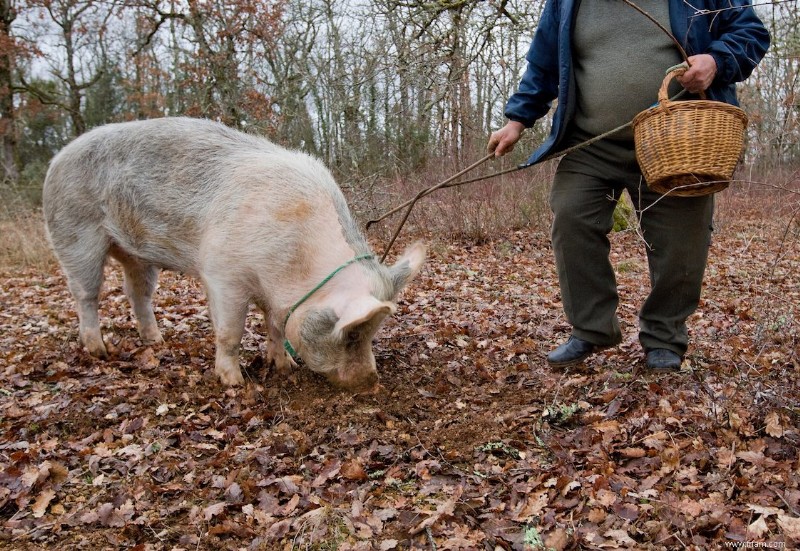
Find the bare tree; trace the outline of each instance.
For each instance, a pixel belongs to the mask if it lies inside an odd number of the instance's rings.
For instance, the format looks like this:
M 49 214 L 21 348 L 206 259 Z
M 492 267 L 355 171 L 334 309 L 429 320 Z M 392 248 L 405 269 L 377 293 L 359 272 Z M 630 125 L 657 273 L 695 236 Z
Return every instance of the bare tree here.
M 1 176 L 3 181 L 16 182 L 19 174 L 16 162 L 16 142 L 14 96 L 14 86 L 13 75 L 15 67 L 17 47 L 16 39 L 12 36 L 11 27 L 17 15 L 13 0 L 0 0 L 0 136 L 2 140 L 0 147 L 0 166 L 2 170 Z
M 25 92 L 35 97 L 44 104 L 57 106 L 67 112 L 72 123 L 72 135 L 79 135 L 87 129 L 83 108 L 85 91 L 100 80 L 108 66 L 104 44 L 109 22 L 117 6 L 115 0 L 106 1 L 86 0 L 32 0 L 29 5 L 30 9 L 39 14 L 39 22 L 32 14 L 31 40 L 41 42 L 53 49 L 39 59 L 48 63 L 50 74 L 61 84 L 57 90 L 39 86 L 36 81 L 31 81 L 19 72 L 20 85 Z
M 182 114 L 212 118 L 267 134 L 278 141 L 320 155 L 333 167 L 356 178 L 377 174 L 406 173 L 424 168 L 434 159 L 462 165 L 482 150 L 488 133 L 502 125 L 504 103 L 515 90 L 525 64 L 525 54 L 544 5 L 544 0 L 495 0 L 480 2 L 465 0 L 265 0 L 0 0 L 0 40 L 4 40 L 0 65 L 0 122 L 3 162 L 13 159 L 14 92 L 23 93 L 69 114 L 73 135 L 111 118 L 128 119 Z M 800 159 L 797 92 L 800 75 L 798 3 L 781 2 L 759 7 L 773 32 L 773 48 L 754 76 L 740 86 L 742 103 L 751 115 L 751 155 L 775 165 Z M 39 44 L 44 52 L 34 66 L 15 66 L 13 43 Z M 539 142 L 548 128 L 545 120 L 524 136 L 525 141 Z

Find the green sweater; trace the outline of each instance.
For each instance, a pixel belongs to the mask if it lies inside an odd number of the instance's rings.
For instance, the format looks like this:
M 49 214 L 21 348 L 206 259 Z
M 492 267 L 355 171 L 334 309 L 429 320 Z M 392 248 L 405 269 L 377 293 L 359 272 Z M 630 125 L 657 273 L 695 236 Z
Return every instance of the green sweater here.
M 649 19 L 620 0 L 582 0 L 578 11 L 573 38 L 573 51 L 577 96 L 575 124 L 579 129 L 592 135 L 598 135 L 631 121 L 637 114 L 655 103 L 666 69 L 683 61 L 673 41 Z M 670 28 L 668 5 L 665 0 L 636 0 L 637 5 L 652 16 L 668 29 Z M 633 139 L 632 129 L 612 135 L 612 139 Z M 680 87 L 674 80 L 669 92 L 672 96 Z

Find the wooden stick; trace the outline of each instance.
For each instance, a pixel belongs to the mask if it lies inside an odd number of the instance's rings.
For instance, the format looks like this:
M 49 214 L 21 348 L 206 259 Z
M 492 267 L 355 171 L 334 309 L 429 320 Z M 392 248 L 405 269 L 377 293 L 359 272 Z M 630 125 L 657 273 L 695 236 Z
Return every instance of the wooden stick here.
M 494 152 L 488 154 L 476 162 L 456 174 L 434 186 L 418 193 L 412 200 L 408 202 L 408 207 L 405 214 L 385 250 L 380 260 L 382 264 L 408 218 L 416 202 L 422 197 L 445 186 L 459 177 L 487 161 L 495 156 Z

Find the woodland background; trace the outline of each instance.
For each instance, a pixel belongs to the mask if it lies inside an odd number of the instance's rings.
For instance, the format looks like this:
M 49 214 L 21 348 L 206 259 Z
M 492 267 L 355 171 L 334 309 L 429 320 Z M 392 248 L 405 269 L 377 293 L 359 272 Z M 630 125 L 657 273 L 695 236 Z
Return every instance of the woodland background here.
M 516 86 L 543 1 L 389 0 L 94 1 L 0 0 L 0 545 L 13 549 L 527 549 L 719 549 L 756 544 L 791 549 L 800 543 L 800 102 L 800 7 L 796 1 L 758 2 L 757 9 L 773 35 L 771 51 L 738 93 L 750 120 L 745 158 L 730 188 L 718 195 L 715 231 L 701 307 L 690 320 L 692 346 L 679 375 L 646 374 L 636 338 L 636 311 L 648 288 L 647 264 L 635 217 L 621 208 L 612 240 L 625 342 L 573 370 L 552 372 L 543 357 L 567 335 L 547 233 L 551 216 L 546 201 L 553 163 L 437 193 L 420 201 L 395 248 L 420 237 L 430 243 L 428 262 L 374 342 L 382 388 L 372 396 L 342 394 L 305 369 L 281 378 L 260 360 L 264 329 L 258 316 L 250 316 L 243 349 L 247 386 L 223 389 L 213 375 L 213 335 L 199 284 L 176 274 L 163 274 L 155 308 L 167 344 L 149 348 L 138 341 L 116 267 L 109 266 L 101 311 L 104 331 L 115 354 L 110 362 L 94 361 L 78 345 L 74 306 L 44 236 L 40 205 L 41 183 L 50 158 L 72 138 L 102 123 L 174 115 L 208 117 L 319 156 L 333 170 L 359 220 L 368 220 L 483 157 L 488 134 L 503 124 L 502 107 Z M 545 121 L 528 131 L 514 153 L 479 170 L 479 174 L 513 166 L 546 136 Z M 366 233 L 377 252 L 386 245 L 396 218 Z

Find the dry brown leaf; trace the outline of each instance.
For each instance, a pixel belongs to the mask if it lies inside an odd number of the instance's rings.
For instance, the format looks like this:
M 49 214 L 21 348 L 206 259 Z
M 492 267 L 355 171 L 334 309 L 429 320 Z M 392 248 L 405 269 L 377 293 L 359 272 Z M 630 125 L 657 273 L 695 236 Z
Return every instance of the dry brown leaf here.
M 361 462 L 358 458 L 353 458 L 341 464 L 340 473 L 343 478 L 350 480 L 367 480 L 368 476 Z
M 664 431 L 660 431 L 655 433 L 644 438 L 642 442 L 646 447 L 658 450 L 662 450 L 663 449 L 668 438 L 668 434 Z
M 607 507 L 611 506 L 617 501 L 618 497 L 616 493 L 609 490 L 603 489 L 597 490 L 597 492 L 595 497 L 599 503 Z
M 760 538 L 769 531 L 769 529 L 766 523 L 764 516 L 759 516 L 755 521 L 748 525 L 747 532 L 748 536 L 753 536 L 756 538 Z
M 241 503 L 243 499 L 243 492 L 239 484 L 234 481 L 225 491 L 224 495 L 226 500 L 230 503 L 235 504 Z
M 206 521 L 210 521 L 214 517 L 224 511 L 228 504 L 227 502 L 219 502 L 208 506 L 203 509 L 203 516 Z
M 524 503 L 518 512 L 514 515 L 513 520 L 520 522 L 528 522 L 532 518 L 538 516 L 548 504 L 549 498 L 547 489 L 543 489 L 527 495 Z
M 463 486 L 459 485 L 453 491 L 453 493 L 449 499 L 439 504 L 436 510 L 409 532 L 411 536 L 418 534 L 436 523 L 441 517 L 450 515 L 453 513 L 456 504 L 460 498 L 463 492 Z
M 640 458 L 646 456 L 646 451 L 641 448 L 623 448 L 618 450 L 624 457 L 635 458 Z
M 735 462 L 736 458 L 735 453 L 731 449 L 727 448 L 720 448 L 716 450 L 716 456 L 718 468 L 725 471 L 731 468 Z
M 317 488 L 323 486 L 327 481 L 339 474 L 342 464 L 338 459 L 327 461 L 323 468 L 314 480 L 311 486 Z
M 620 430 L 620 425 L 618 421 L 614 420 L 605 420 L 593 424 L 592 428 L 600 432 L 605 433 L 609 433 L 613 435 L 619 434 Z
M 609 530 L 603 534 L 604 537 L 612 539 L 618 545 L 623 545 L 627 548 L 633 549 L 637 547 L 637 542 L 630 537 L 628 533 L 624 530 L 620 529 L 616 529 L 614 530 Z
M 781 514 L 777 518 L 777 523 L 785 535 L 795 541 L 800 542 L 800 518 Z
M 91 524 L 99 521 L 99 516 L 96 511 L 88 511 L 82 514 L 79 518 L 80 522 L 84 524 Z
M 291 519 L 285 519 L 274 523 L 267 529 L 266 534 L 267 539 L 279 539 L 284 537 L 289 531 L 291 529 L 292 521 Z
M 747 508 L 757 514 L 762 515 L 766 518 L 770 516 L 776 515 L 783 514 L 783 512 L 780 508 L 774 507 L 766 507 L 755 504 L 748 504 Z
M 595 524 L 599 524 L 603 522 L 608 514 L 602 509 L 598 508 L 594 508 L 589 512 L 588 519 L 589 521 Z
M 672 447 L 662 450 L 661 455 L 662 465 L 660 471 L 662 475 L 672 472 L 679 466 L 681 454 L 679 449 Z
M 63 279 L 0 280 L 0 429 L 5 436 L 0 443 L 0 503 L 20 511 L 0 527 L 0 542 L 22 535 L 57 538 L 65 549 L 92 543 L 131 549 L 168 528 L 171 547 L 194 550 L 212 536 L 225 548 L 310 548 L 348 533 L 342 548 L 399 549 L 411 528 L 420 527 L 417 543 L 444 549 L 482 549 L 487 541 L 518 545 L 524 528 L 536 527 L 551 549 L 564 546 L 563 530 L 576 528 L 565 548 L 585 545 L 595 549 L 718 548 L 727 541 L 797 540 L 800 493 L 796 487 L 796 428 L 774 398 L 798 395 L 797 359 L 791 356 L 796 323 L 755 342 L 766 321 L 756 306 L 764 299 L 754 273 L 771 262 L 777 267 L 770 290 L 783 289 L 791 306 L 798 304 L 796 239 L 779 262 L 761 224 L 758 238 L 746 241 L 753 262 L 741 265 L 742 239 L 718 234 L 705 301 L 691 321 L 694 351 L 690 361 L 701 377 L 637 377 L 642 351 L 630 331 L 622 344 L 588 362 L 587 369 L 554 376 L 536 357 L 566 329 L 547 240 L 513 232 L 490 244 L 445 243 L 398 305 L 402 315 L 387 319 L 374 344 L 387 400 L 336 392 L 321 378 L 300 368 L 288 377 L 274 372 L 271 364 L 250 363 L 246 390 L 221 388 L 213 373 L 214 335 L 199 283 L 162 274 L 156 300 L 168 345 L 148 350 L 138 345 L 119 270 L 108 279 L 103 318 L 118 353 L 108 361 L 90 358 L 77 341 L 77 318 Z M 255 355 L 265 348 L 267 327 L 259 315 L 251 324 L 250 315 L 241 353 Z M 647 270 L 618 274 L 625 298 L 647 295 Z M 614 234 L 616 261 L 641 260 L 641 247 L 623 234 Z M 541 412 L 557 404 L 580 411 L 563 426 L 542 422 Z M 475 454 L 476 446 L 501 438 L 520 453 Z M 455 504 L 446 502 L 455 484 L 464 484 L 463 495 Z M 735 293 L 742 295 L 733 312 L 720 310 Z M 636 311 L 625 307 L 626 325 L 635 326 Z M 743 385 L 737 365 L 751 365 Z
M 765 420 L 765 432 L 769 435 L 776 438 L 781 438 L 784 434 L 784 430 L 781 424 L 781 419 L 779 413 L 774 410 L 766 415 Z
M 46 489 L 41 492 L 35 501 L 32 507 L 32 513 L 35 518 L 41 518 L 45 513 L 48 506 L 57 493 L 51 489 Z
M 45 461 L 40 469 L 40 473 L 46 473 L 43 478 L 40 476 L 39 482 L 43 482 L 46 479 L 56 485 L 60 484 L 66 480 L 68 476 L 68 469 L 60 463 L 53 461 Z
M 736 457 L 748 462 L 752 464 L 762 466 L 774 463 L 772 459 L 766 457 L 762 451 L 743 451 L 736 453 Z
M 294 512 L 298 505 L 300 501 L 300 494 L 295 494 L 287 503 L 275 511 L 275 516 L 289 516 Z
M 685 515 L 691 517 L 696 517 L 700 515 L 703 511 L 703 507 L 701 503 L 688 498 L 684 498 L 680 503 L 679 510 Z
M 558 527 L 544 537 L 544 541 L 545 545 L 548 550 L 551 549 L 555 551 L 562 551 L 567 548 L 567 547 L 570 542 L 570 537 L 563 528 Z
M 151 347 L 147 347 L 138 355 L 137 359 L 140 364 L 144 367 L 149 368 L 156 368 L 160 366 L 160 361 Z
M 128 499 L 123 504 L 118 507 L 114 507 L 113 503 L 105 503 L 98 508 L 97 512 L 98 520 L 105 526 L 118 528 L 124 526 L 128 520 L 130 520 L 135 512 L 132 500 Z

